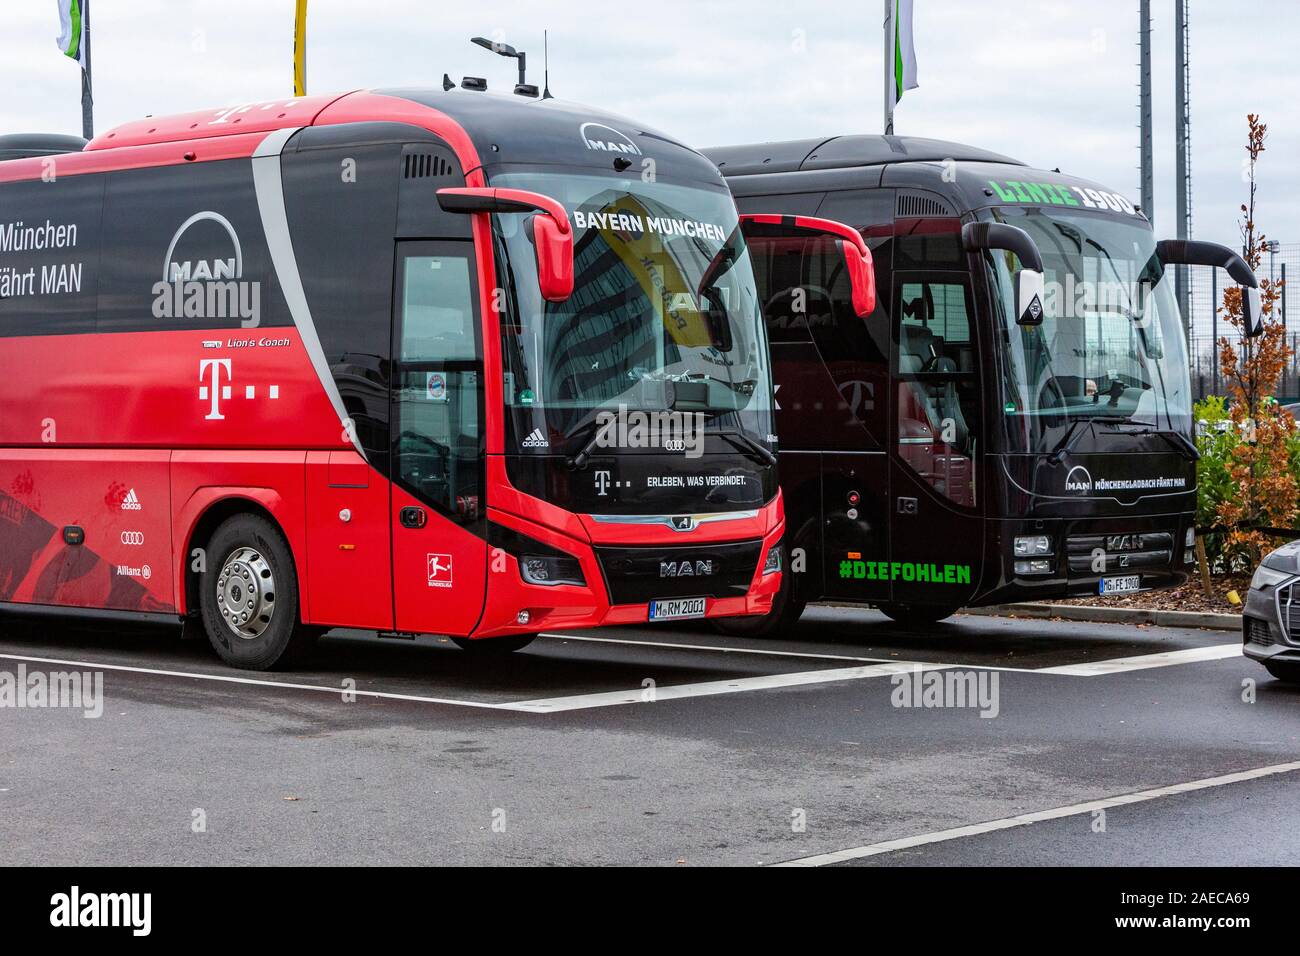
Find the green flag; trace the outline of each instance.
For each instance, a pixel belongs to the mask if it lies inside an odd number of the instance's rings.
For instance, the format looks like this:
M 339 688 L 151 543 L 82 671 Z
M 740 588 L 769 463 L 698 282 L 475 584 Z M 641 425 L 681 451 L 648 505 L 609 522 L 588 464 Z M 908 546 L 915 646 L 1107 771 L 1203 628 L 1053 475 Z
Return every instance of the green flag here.
M 61 30 L 56 42 L 60 49 L 65 55 L 78 61 L 84 70 L 86 66 L 85 41 L 83 26 L 82 0 L 57 0 L 59 12 Z
M 894 103 L 898 102 L 906 90 L 917 88 L 917 65 L 913 39 L 913 0 L 889 0 L 887 31 L 891 52 L 890 61 L 893 85 L 892 98 Z

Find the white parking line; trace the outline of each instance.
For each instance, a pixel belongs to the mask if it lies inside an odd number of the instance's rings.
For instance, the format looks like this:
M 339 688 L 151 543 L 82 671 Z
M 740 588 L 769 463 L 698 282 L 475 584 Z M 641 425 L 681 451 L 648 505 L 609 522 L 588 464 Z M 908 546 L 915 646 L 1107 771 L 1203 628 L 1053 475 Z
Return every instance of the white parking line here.
M 975 662 L 935 664 L 935 666 L 1016 673 L 1045 674 L 1063 676 L 1090 677 L 1132 670 L 1137 670 L 1238 657 L 1242 655 L 1241 642 L 1228 643 L 1145 655 L 1139 655 L 1094 662 L 1036 668 L 1030 667 L 1013 667 Z M 713 645 L 704 645 L 619 638 L 599 637 L 558 632 L 542 632 L 540 636 L 560 640 L 579 641 L 700 651 L 870 663 L 900 663 L 893 659 Z
M 549 713 L 654 701 L 659 702 L 668 700 L 862 679 L 912 673 L 917 670 L 945 669 L 954 666 L 947 664 L 922 664 L 914 662 L 891 662 L 857 667 L 843 668 L 666 686 L 525 701 L 508 705 L 509 709 L 541 713 Z
M 149 668 L 89 661 L 78 661 L 6 654 L 0 654 L 0 658 L 19 661 L 59 665 L 92 670 L 105 670 L 236 684 L 273 687 L 283 689 L 323 692 L 333 696 L 341 696 L 346 693 L 358 696 L 490 709 L 502 709 L 500 704 L 358 689 L 350 691 L 346 688 L 239 677 L 231 675 L 223 675 Z
M 1227 785 L 1300 770 L 1300 760 L 1189 782 L 1001 819 L 786 861 L 773 866 L 822 866 L 875 856 L 909 848 L 943 842 L 1060 818 L 1144 802 L 1165 797 Z
M 524 713 L 552 713 L 631 704 L 847 681 L 921 671 L 959 668 L 1061 676 L 1092 677 L 1126 671 L 1229 658 L 1241 655 L 1241 645 L 1236 643 L 1080 664 L 1043 668 L 1015 668 L 974 663 L 964 664 L 936 662 L 888 661 L 879 659 L 721 646 L 693 645 L 595 637 L 549 632 L 542 636 L 558 639 L 689 650 L 864 662 L 864 666 L 839 668 L 655 687 L 652 694 L 647 687 L 511 702 L 490 702 L 373 690 L 355 689 L 246 677 L 0 653 L 0 659 L 244 685 L 261 686 L 342 696 L 345 692 L 360 697 Z
M 954 665 L 896 662 L 864 666 L 655 687 L 651 693 L 647 688 L 497 703 L 338 687 L 102 663 L 6 654 L 0 654 L 0 658 L 33 663 L 52 664 L 83 669 L 95 669 L 322 693 L 340 697 L 346 693 L 364 697 L 524 713 L 549 713 L 777 688 L 862 679 L 911 672 L 915 669 L 928 670 L 949 668 Z
M 1085 677 L 1098 676 L 1120 672 L 1223 659 L 1242 656 L 1242 642 L 1230 643 L 1087 663 L 1064 665 L 1039 669 L 1034 673 Z

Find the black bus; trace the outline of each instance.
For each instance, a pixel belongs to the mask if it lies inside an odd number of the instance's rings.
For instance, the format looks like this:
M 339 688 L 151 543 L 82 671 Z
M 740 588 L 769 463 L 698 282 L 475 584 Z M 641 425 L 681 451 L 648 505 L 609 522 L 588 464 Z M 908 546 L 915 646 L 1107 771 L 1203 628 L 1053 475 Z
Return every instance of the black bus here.
M 1258 324 L 1258 289 L 1245 261 L 1221 245 L 1157 240 L 1144 213 L 1111 189 L 970 146 L 921 138 L 859 135 L 825 139 L 725 147 L 705 151 L 725 175 L 743 216 L 771 341 L 790 571 L 771 617 L 722 624 L 727 630 L 773 630 L 796 619 L 810 600 L 871 603 L 901 623 L 932 623 L 965 606 L 1145 590 L 1182 583 L 1193 561 L 1196 473 L 1186 336 L 1173 296 L 1174 263 L 1220 265 L 1250 291 L 1251 325 Z M 864 319 L 855 308 L 843 257 L 797 224 L 802 215 L 847 224 L 864 236 L 874 264 L 876 306 Z

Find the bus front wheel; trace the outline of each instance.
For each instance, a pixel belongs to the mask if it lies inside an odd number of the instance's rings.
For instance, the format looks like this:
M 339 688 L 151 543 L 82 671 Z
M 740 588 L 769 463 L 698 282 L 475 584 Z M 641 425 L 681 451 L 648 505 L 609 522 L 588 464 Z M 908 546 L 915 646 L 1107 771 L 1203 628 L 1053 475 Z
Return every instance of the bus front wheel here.
M 261 516 L 241 513 L 223 521 L 207 543 L 205 568 L 200 574 L 200 611 L 204 629 L 212 646 L 225 663 L 243 669 L 264 670 L 291 665 L 301 660 L 312 646 L 316 632 L 300 623 L 298 586 L 290 548 L 277 527 Z
M 885 603 L 877 605 L 877 609 L 894 621 L 905 626 L 920 626 L 937 623 L 953 615 L 959 609 L 955 607 Z
M 452 641 L 461 649 L 477 655 L 489 655 L 510 653 L 521 650 L 530 644 L 538 635 L 534 633 L 528 634 L 511 635 L 502 637 L 473 639 L 461 637 L 453 637 Z

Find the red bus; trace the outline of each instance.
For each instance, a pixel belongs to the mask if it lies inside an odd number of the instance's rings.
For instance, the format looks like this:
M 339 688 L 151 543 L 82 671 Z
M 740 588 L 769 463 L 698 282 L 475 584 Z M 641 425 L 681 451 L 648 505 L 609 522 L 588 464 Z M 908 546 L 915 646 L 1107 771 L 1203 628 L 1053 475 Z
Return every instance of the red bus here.
M 226 663 L 247 669 L 289 665 L 331 626 L 395 635 L 444 634 L 466 648 L 517 650 L 543 629 L 767 613 L 780 582 L 783 511 L 776 475 L 771 372 L 765 325 L 733 199 L 712 163 L 670 137 L 617 117 L 553 100 L 465 91 L 391 90 L 308 97 L 134 122 L 102 134 L 78 151 L 6 138 L 0 184 L 0 612 L 196 622 Z

